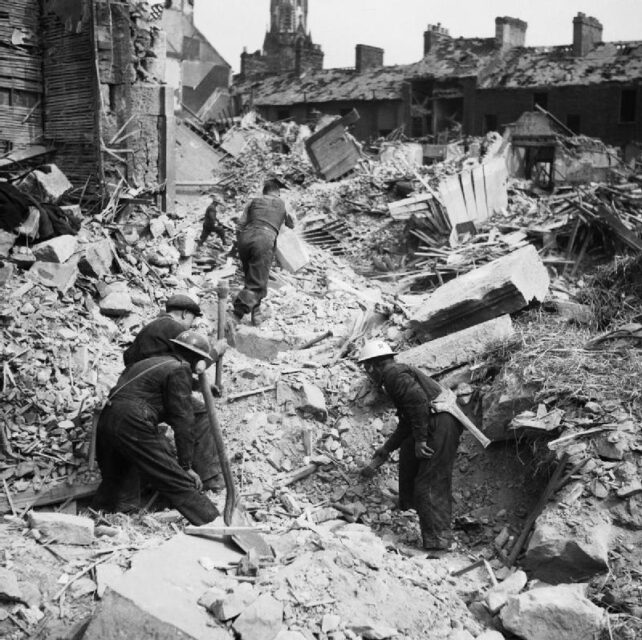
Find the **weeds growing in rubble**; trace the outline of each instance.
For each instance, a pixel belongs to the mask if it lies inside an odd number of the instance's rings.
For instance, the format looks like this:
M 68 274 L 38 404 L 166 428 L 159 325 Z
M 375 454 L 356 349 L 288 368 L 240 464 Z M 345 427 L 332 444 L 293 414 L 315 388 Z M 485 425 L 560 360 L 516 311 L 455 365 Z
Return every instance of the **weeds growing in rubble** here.
M 631 317 L 642 313 L 642 255 L 635 257 L 616 257 L 614 261 L 606 265 L 600 266 L 589 279 L 587 285 L 579 294 L 579 300 L 592 308 L 596 321 L 597 329 L 603 330 L 613 324 L 630 321 Z
M 642 361 L 636 349 L 626 348 L 589 351 L 583 347 L 595 334 L 590 329 L 567 323 L 558 316 L 535 309 L 518 317 L 515 323 L 516 341 L 494 355 L 496 360 L 504 359 L 504 369 L 515 374 L 522 384 L 535 384 L 539 390 L 535 399 L 546 403 L 563 400 L 583 402 L 591 400 L 599 402 L 616 402 L 629 407 L 640 404 L 642 395 L 639 382 L 642 376 Z

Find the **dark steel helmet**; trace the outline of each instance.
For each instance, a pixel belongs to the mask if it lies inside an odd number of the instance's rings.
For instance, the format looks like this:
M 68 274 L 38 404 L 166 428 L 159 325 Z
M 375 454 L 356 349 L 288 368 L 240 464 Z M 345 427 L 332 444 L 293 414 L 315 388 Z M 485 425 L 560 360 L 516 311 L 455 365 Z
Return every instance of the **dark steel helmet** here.
M 207 337 L 200 333 L 191 330 L 187 330 L 178 335 L 175 339 L 171 339 L 171 342 L 184 349 L 194 354 L 207 361 L 209 367 L 213 362 L 213 359 L 210 354 L 210 345 Z
M 166 311 L 169 312 L 173 310 L 177 310 L 181 311 L 185 310 L 191 312 L 197 317 L 203 315 L 200 307 L 190 296 L 183 294 L 178 294 L 170 297 L 166 302 Z

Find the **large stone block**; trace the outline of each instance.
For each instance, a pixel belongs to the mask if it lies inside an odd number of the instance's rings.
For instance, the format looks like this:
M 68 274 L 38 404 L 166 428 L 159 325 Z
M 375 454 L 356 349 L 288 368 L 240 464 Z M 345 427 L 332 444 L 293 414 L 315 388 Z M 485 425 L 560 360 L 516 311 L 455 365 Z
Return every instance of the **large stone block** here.
M 298 271 L 309 263 L 310 259 L 308 251 L 304 241 L 292 230 L 286 227 L 282 227 L 277 238 L 276 249 L 276 257 L 278 262 L 281 267 L 293 273 Z
M 111 274 L 112 265 L 114 258 L 112 251 L 111 243 L 107 238 L 100 241 L 88 244 L 85 248 L 85 254 L 79 265 L 81 272 L 92 277 L 101 278 Z
M 56 237 L 37 244 L 32 249 L 34 256 L 40 261 L 64 264 L 74 253 L 77 247 L 77 240 L 75 236 L 66 234 Z
M 33 196 L 41 202 L 57 204 L 62 196 L 74 187 L 61 170 L 54 164 L 50 164 L 29 173 L 19 185 L 20 190 Z
M 62 264 L 47 262 L 38 262 L 34 263 L 27 273 L 27 277 L 31 280 L 41 285 L 55 288 L 64 293 L 75 284 L 76 279 L 78 275 L 78 266 L 73 260 L 68 263 Z
M 92 633 L 85 640 L 112 640 L 128 638 L 157 638 L 161 640 L 179 639 L 202 640 L 231 640 L 232 636 L 227 629 L 217 623 L 210 613 L 198 603 L 204 592 L 211 585 L 214 575 L 198 561 L 206 557 L 218 564 L 238 563 L 242 555 L 222 542 L 180 534 L 159 546 L 143 550 L 133 557 L 131 568 L 120 577 L 113 577 L 108 584 L 108 589 L 91 625 Z M 228 587 L 231 581 L 220 575 L 215 580 L 223 588 Z M 117 596 L 109 595 L 115 591 Z
M 564 585 L 539 588 L 510 598 L 500 615 L 505 628 L 525 640 L 586 640 L 600 637 L 605 624 L 605 612 L 590 602 L 584 595 L 585 585 Z
M 523 565 L 534 577 L 550 584 L 557 584 L 565 582 L 573 582 L 590 578 L 608 570 L 608 555 L 612 530 L 611 524 L 605 521 L 593 522 L 583 522 L 579 525 L 571 528 L 558 518 L 551 517 L 547 520 L 538 520 L 525 555 Z
M 400 362 L 425 369 L 429 372 L 439 371 L 470 362 L 485 353 L 489 348 L 510 338 L 513 334 L 513 325 L 509 315 L 505 315 L 425 343 L 407 350 L 399 354 L 397 358 Z
M 410 327 L 424 340 L 435 339 L 506 314 L 514 313 L 535 301 L 544 301 L 551 279 L 534 246 L 528 245 L 448 282 L 430 294 L 417 306 L 411 310 Z
M 47 512 L 31 511 L 29 514 L 29 524 L 31 528 L 36 529 L 44 536 L 61 544 L 82 545 L 88 545 L 92 543 L 94 539 L 94 521 L 86 517 L 56 512 Z

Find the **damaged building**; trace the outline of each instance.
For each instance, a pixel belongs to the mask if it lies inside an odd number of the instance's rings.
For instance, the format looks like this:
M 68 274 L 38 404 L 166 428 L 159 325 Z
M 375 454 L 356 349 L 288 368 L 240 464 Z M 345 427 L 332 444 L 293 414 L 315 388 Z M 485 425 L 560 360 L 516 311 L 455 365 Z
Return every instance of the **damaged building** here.
M 455 38 L 441 25 L 429 25 L 424 35 L 424 57 L 415 64 L 384 67 L 381 49 L 357 47 L 355 69 L 336 69 L 300 74 L 295 72 L 258 80 L 244 80 L 234 88 L 240 108 L 253 106 L 270 120 L 289 118 L 304 123 L 314 109 L 341 115 L 357 107 L 364 121 L 354 130 L 361 139 L 376 138 L 401 126 L 407 135 L 441 144 L 467 135 L 478 136 L 493 130 L 501 130 L 538 105 L 548 111 L 573 133 L 600 138 L 607 144 L 623 146 L 642 138 L 642 41 L 622 42 L 602 42 L 602 23 L 579 12 L 572 24 L 573 44 L 553 47 L 526 47 L 527 22 L 511 17 L 497 17 L 495 23 L 495 36 L 486 38 Z
M 79 192 L 90 194 L 113 190 L 126 183 L 132 187 L 154 189 L 161 193 L 163 207 L 173 200 L 171 157 L 174 112 L 171 90 L 164 84 L 165 42 L 161 29 L 162 9 L 142 2 L 127 4 L 93 0 L 44 0 L 18 0 L 5 4 L 0 14 L 0 125 L 0 149 L 5 155 L 4 163 L 29 159 L 54 161 Z
M 231 78 L 231 67 L 202 32 L 194 25 L 194 0 L 169 0 L 164 7 L 162 25 L 166 35 L 167 45 L 166 77 L 167 83 L 175 88 L 175 108 L 177 113 L 188 113 L 201 120 L 216 119 L 226 112 L 229 106 L 229 94 L 228 90 Z

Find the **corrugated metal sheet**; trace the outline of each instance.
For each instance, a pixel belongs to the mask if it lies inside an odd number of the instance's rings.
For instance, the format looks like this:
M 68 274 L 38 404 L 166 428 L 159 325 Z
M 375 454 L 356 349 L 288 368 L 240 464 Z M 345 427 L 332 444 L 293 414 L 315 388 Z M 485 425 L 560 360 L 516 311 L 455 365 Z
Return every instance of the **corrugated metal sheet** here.
M 0 92 L 2 96 L 0 103 L 0 150 L 6 150 L 10 148 L 23 148 L 41 140 L 43 133 L 43 121 L 41 103 L 43 87 L 42 82 L 42 52 L 37 45 L 39 20 L 39 0 L 11 0 L 0 4 L 0 84 Z
M 93 186 L 98 172 L 98 142 L 96 134 L 96 115 L 97 101 L 95 93 L 95 58 L 88 24 L 84 23 L 78 32 L 67 31 L 59 18 L 52 14 L 43 18 L 43 30 L 45 50 L 44 70 L 45 84 L 45 126 L 47 141 L 57 147 L 56 162 L 74 185 L 82 187 L 87 181 Z

